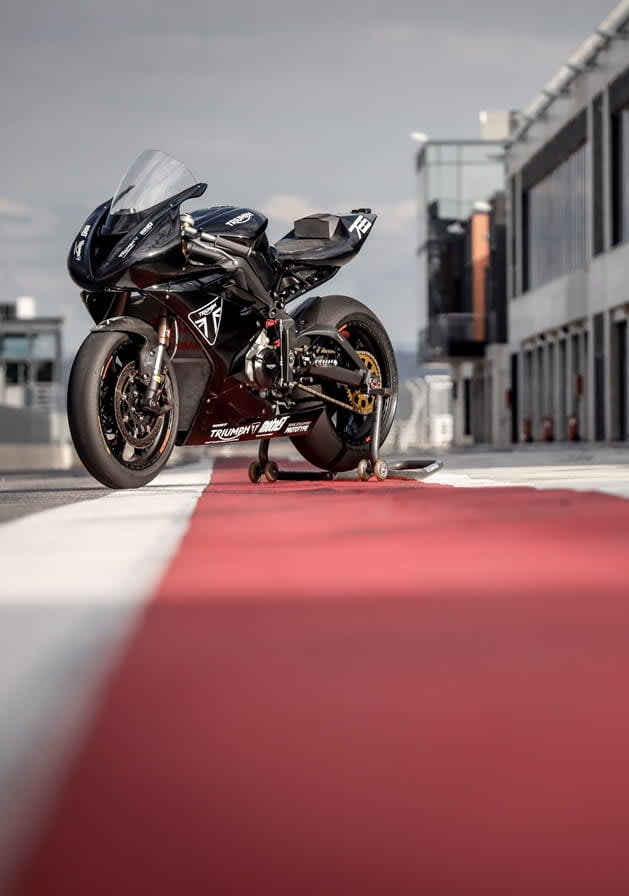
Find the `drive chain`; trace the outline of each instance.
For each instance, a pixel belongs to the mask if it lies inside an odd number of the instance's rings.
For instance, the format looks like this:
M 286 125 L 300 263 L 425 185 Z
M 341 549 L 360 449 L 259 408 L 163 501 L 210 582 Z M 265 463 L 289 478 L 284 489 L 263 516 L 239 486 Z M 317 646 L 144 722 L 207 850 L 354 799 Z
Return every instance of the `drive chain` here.
M 357 409 L 352 405 L 329 396 L 324 393 L 304 384 L 298 384 L 295 388 L 305 391 L 323 400 L 336 405 L 352 412 L 364 416 L 368 416 L 371 412 Z

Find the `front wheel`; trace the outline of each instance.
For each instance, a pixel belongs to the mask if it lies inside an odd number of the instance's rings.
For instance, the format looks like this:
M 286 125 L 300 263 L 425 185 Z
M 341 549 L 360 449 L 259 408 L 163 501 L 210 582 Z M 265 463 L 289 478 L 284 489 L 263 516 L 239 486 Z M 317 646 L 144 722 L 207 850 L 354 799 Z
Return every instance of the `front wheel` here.
M 334 384 L 326 385 L 322 386 L 323 393 L 342 402 L 346 408 L 326 401 L 325 411 L 308 434 L 291 439 L 298 451 L 313 465 L 332 472 L 341 472 L 356 468 L 361 460 L 370 458 L 370 443 L 373 429 L 375 398 Z M 385 439 L 392 425 L 397 404 L 398 376 L 394 352 L 389 338 L 382 324 L 374 313 L 363 304 L 349 297 L 330 296 L 318 298 L 296 317 L 300 330 L 306 331 L 309 326 L 324 325 L 333 326 L 349 341 L 374 377 L 393 393 L 383 401 L 381 440 Z M 333 343 L 322 348 L 334 349 Z
M 177 432 L 178 412 L 178 395 L 173 367 L 168 360 L 165 364 L 163 386 L 158 397 L 158 414 L 142 408 L 142 398 L 145 390 L 138 364 L 139 346 L 129 334 L 118 332 L 94 332 L 89 335 L 80 348 L 73 365 L 68 386 L 68 419 L 72 438 L 79 457 L 88 471 L 104 485 L 116 489 L 141 487 L 151 481 L 165 465 L 172 451 Z

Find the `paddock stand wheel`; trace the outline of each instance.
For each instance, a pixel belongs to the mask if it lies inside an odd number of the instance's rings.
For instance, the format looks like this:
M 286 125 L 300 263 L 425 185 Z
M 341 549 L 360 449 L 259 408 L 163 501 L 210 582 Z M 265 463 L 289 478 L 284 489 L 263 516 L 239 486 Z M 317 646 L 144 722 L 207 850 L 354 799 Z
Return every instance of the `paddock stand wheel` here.
M 264 466 L 263 472 L 265 477 L 268 482 L 274 482 L 278 480 L 280 472 L 278 465 L 275 461 L 268 461 Z
M 263 468 L 258 462 L 254 461 L 249 465 L 248 474 L 250 481 L 254 484 L 259 483 L 263 473 Z
M 389 470 L 387 462 L 383 459 L 379 458 L 373 465 L 373 469 L 375 477 L 379 481 L 385 481 L 388 476 Z
M 251 463 L 248 469 L 249 480 L 255 484 L 260 482 L 263 476 L 270 483 L 280 480 L 297 481 L 332 481 L 335 477 L 334 473 L 327 471 L 281 471 L 277 463 L 269 459 L 269 447 L 270 439 L 262 439 L 259 444 L 258 460 Z
M 357 472 L 358 478 L 362 481 L 366 482 L 370 479 L 372 472 L 372 467 L 371 462 L 365 459 L 361 459 L 357 467 Z
M 379 455 L 383 398 L 390 393 L 385 389 L 371 390 L 375 397 L 375 416 L 370 448 L 370 458 L 360 460 L 355 471 L 346 473 L 334 473 L 327 471 L 281 471 L 276 462 L 269 460 L 269 439 L 260 440 L 258 459 L 250 464 L 248 472 L 251 483 L 259 483 L 263 476 L 269 483 L 280 480 L 299 481 L 328 481 L 353 479 L 357 476 L 360 481 L 367 482 L 373 476 L 381 482 L 389 478 L 415 480 L 424 479 L 440 470 L 444 463 L 435 459 L 408 459 L 400 461 L 392 460 L 388 462 Z

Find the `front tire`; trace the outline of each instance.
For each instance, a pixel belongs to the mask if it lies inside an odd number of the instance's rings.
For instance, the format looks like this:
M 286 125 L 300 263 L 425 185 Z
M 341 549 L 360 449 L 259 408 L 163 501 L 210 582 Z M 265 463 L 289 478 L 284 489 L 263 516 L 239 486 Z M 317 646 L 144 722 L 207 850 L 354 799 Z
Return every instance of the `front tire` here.
M 150 482 L 166 464 L 173 449 L 177 431 L 179 401 L 174 371 L 168 360 L 164 367 L 164 383 L 159 402 L 167 409 L 156 415 L 143 409 L 140 402 L 145 386 L 140 382 L 138 364 L 139 346 L 131 335 L 120 332 L 95 332 L 90 334 L 79 349 L 72 368 L 68 389 L 68 418 L 72 439 L 79 457 L 86 468 L 97 480 L 112 489 L 138 488 Z
M 392 390 L 392 395 L 384 399 L 381 429 L 381 439 L 383 443 L 393 423 L 397 404 L 398 376 L 394 352 L 389 338 L 382 324 L 375 314 L 363 304 L 351 298 L 342 296 L 317 297 L 296 319 L 300 331 L 315 325 L 331 325 L 341 331 L 370 368 L 378 369 L 384 387 Z M 326 402 L 325 410 L 309 433 L 291 440 L 303 457 L 313 465 L 332 472 L 341 472 L 356 468 L 361 460 L 370 458 L 370 443 L 373 424 L 373 412 L 361 415 L 360 411 L 369 410 L 372 405 L 363 397 L 355 395 L 356 414 Z M 348 402 L 347 390 L 335 385 L 325 385 L 324 390 L 329 396 Z

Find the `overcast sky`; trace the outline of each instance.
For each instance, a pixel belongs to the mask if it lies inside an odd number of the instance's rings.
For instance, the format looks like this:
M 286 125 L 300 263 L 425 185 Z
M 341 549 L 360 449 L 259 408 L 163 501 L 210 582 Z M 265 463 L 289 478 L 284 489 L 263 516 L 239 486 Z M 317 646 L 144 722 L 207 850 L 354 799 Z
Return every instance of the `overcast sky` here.
M 22 294 L 35 295 L 39 312 L 63 314 L 67 320 L 66 348 L 72 352 L 87 331 L 90 321 L 64 268 L 69 245 L 87 213 L 111 194 L 131 159 L 144 148 L 160 148 L 178 157 L 210 186 L 200 203 L 246 205 L 268 214 L 272 241 L 285 234 L 295 216 L 313 210 L 342 212 L 357 206 L 370 206 L 381 215 L 361 255 L 335 278 L 333 290 L 363 299 L 380 315 L 397 345 L 414 346 L 416 337 L 415 205 L 414 148 L 408 133 L 420 130 L 433 137 L 478 138 L 480 109 L 523 108 L 615 5 L 609 0 L 432 0 L 239 0 L 235 2 L 211 0 L 0 0 L 0 302 Z

